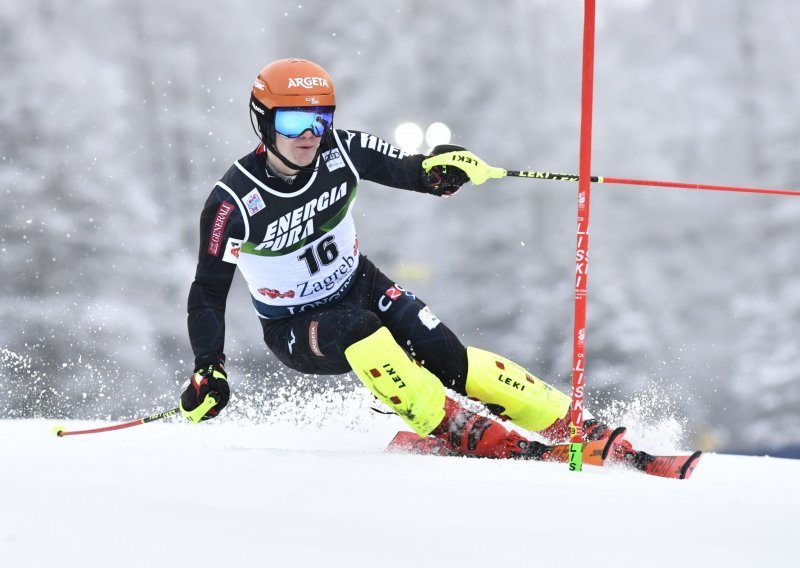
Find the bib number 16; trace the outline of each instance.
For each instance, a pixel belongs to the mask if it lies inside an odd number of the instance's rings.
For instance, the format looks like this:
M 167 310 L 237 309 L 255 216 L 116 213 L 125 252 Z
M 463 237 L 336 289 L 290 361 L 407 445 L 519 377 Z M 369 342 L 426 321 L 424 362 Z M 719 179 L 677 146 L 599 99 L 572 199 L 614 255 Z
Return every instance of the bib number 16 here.
M 334 236 L 328 236 L 321 241 L 316 245 L 309 246 L 297 258 L 306 262 L 310 275 L 313 275 L 320 271 L 321 266 L 326 266 L 334 262 L 340 254 L 334 240 Z

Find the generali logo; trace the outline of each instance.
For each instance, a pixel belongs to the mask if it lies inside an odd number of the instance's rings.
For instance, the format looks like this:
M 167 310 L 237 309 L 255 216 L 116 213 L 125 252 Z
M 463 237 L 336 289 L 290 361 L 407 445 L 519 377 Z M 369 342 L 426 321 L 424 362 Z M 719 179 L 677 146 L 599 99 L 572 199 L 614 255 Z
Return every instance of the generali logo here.
M 329 87 L 328 81 L 324 78 L 320 77 L 301 77 L 291 78 L 288 79 L 288 88 L 293 88 L 300 87 L 309 89 L 315 87 Z
M 234 205 L 224 201 L 222 201 L 219 207 L 214 221 L 211 228 L 208 247 L 208 253 L 214 256 L 218 256 L 220 251 L 220 247 L 225 229 L 230 216 L 234 209 Z

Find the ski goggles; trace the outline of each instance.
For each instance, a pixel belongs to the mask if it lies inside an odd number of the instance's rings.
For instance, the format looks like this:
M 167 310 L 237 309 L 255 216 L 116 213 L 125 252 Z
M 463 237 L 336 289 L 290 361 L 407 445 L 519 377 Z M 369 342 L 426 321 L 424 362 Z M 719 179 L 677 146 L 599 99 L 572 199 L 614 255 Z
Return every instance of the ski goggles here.
M 332 125 L 334 111 L 333 107 L 303 107 L 299 108 L 278 108 L 275 112 L 275 131 L 284 136 L 290 138 L 296 138 L 302 135 L 306 130 L 310 130 L 313 135 L 319 137 L 328 132 Z

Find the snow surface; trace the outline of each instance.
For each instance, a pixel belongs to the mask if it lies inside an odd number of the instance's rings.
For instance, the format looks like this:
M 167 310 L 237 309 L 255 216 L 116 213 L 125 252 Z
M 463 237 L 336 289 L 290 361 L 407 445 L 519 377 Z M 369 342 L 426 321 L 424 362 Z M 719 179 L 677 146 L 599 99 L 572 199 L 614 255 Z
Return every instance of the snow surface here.
M 0 488 L 0 567 L 13 568 L 61 566 L 108 567 L 187 565 L 310 567 L 565 566 L 572 563 L 591 566 L 750 566 L 775 560 L 789 566 L 800 550 L 796 538 L 800 460 L 707 454 L 689 481 L 664 480 L 617 468 L 585 468 L 581 474 L 569 472 L 565 464 L 501 461 L 385 454 L 381 451 L 402 423 L 395 416 L 370 416 L 366 427 L 352 416 L 333 411 L 326 426 L 299 427 L 283 420 L 270 424 L 223 419 L 195 426 L 176 418 L 107 433 L 57 438 L 51 432 L 54 422 L 43 420 L 0 420 Z M 109 424 L 94 422 L 65 422 L 68 430 Z

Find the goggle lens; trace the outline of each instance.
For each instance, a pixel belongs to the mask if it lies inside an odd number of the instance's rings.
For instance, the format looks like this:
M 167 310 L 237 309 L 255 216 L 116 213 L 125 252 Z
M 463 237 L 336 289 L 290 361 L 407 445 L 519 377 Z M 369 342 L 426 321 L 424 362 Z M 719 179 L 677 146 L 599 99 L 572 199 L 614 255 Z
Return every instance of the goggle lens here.
M 301 136 L 306 130 L 310 130 L 314 136 L 320 137 L 328 131 L 331 127 L 333 119 L 333 109 L 330 107 L 320 107 L 316 108 L 307 108 L 277 109 L 275 113 L 275 131 L 284 136 L 290 138 L 295 138 Z

